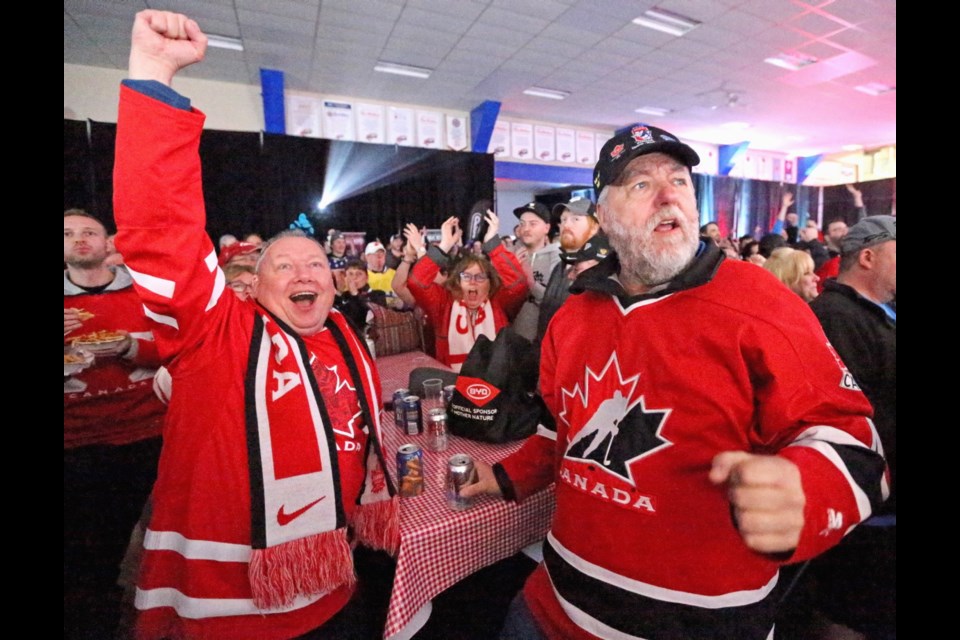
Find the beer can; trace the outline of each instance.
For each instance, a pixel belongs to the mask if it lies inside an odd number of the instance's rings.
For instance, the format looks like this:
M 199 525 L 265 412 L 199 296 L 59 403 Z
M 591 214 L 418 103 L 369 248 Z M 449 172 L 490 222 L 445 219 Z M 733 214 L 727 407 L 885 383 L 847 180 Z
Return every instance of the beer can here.
M 405 418 L 403 402 L 404 398 L 411 393 L 408 388 L 400 388 L 395 391 L 393 395 L 393 403 L 395 423 L 398 428 L 405 431 Z
M 446 407 L 449 409 L 453 396 L 455 388 L 455 385 L 448 385 L 443 388 L 443 396 Z
M 427 424 L 424 426 L 428 436 L 427 441 L 427 446 L 430 450 L 439 452 L 447 450 L 448 444 L 447 415 L 445 410 L 441 408 L 434 408 L 429 410 Z
M 449 508 L 459 511 L 468 509 L 472 503 L 472 499 L 460 496 L 460 489 L 464 486 L 474 483 L 476 479 L 476 470 L 472 458 L 467 454 L 456 454 L 449 458 L 446 472 L 445 485 L 445 493 Z
M 424 477 L 423 452 L 419 446 L 409 442 L 399 447 L 397 454 L 397 475 L 400 495 L 404 497 L 414 497 L 422 494 L 424 490 Z
M 417 435 L 423 433 L 423 424 L 420 397 L 415 395 L 409 395 L 403 398 L 404 420 L 404 430 L 407 435 Z

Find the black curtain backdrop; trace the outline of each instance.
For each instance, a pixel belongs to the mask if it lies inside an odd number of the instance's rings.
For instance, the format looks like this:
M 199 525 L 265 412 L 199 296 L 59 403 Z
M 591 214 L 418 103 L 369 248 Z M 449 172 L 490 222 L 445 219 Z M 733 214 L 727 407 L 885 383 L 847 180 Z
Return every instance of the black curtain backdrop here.
M 455 152 L 255 133 L 204 130 L 200 145 L 208 233 L 214 241 L 226 232 L 241 236 L 253 231 L 267 237 L 287 228 L 303 212 L 309 217 L 319 238 L 330 228 L 367 232 L 368 241 L 378 237 L 385 241 L 409 222 L 436 229 L 447 216 L 456 215 L 465 222 L 474 201 L 493 198 L 493 155 Z M 64 120 L 64 208 L 81 207 L 98 216 L 113 230 L 112 177 L 116 124 Z M 322 198 L 336 197 L 319 209 Z
M 64 210 L 72 208 L 81 208 L 95 214 L 99 208 L 93 197 L 95 193 L 95 175 L 92 163 L 86 121 L 64 120 Z
M 435 229 L 449 216 L 456 215 L 465 224 L 473 203 L 482 199 L 494 200 L 493 155 L 445 151 L 268 134 L 204 130 L 200 146 L 208 223 L 206 228 L 214 241 L 226 232 L 241 236 L 253 231 L 267 237 L 287 228 L 303 212 L 309 217 L 319 238 L 330 228 L 367 232 L 367 240 L 386 240 L 409 222 Z M 770 230 L 780 205 L 781 194 L 788 189 L 795 193 L 794 210 L 804 218 L 817 210 L 822 190 L 824 224 L 839 217 L 852 224 L 857 216 L 846 186 L 808 187 L 766 181 L 694 174 L 701 224 L 715 220 L 725 235 L 762 235 Z M 81 207 L 101 218 L 113 230 L 112 194 L 115 124 L 64 120 L 64 208 Z M 895 213 L 896 178 L 860 183 L 868 215 Z M 536 198 L 550 205 L 568 199 L 569 193 L 557 189 Z

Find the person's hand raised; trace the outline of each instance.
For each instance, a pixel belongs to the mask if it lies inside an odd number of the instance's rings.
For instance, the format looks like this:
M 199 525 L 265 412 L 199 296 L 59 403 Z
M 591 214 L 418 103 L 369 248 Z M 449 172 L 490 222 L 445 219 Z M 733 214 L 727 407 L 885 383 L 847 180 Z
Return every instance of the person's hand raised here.
M 404 257 L 413 260 L 417 259 L 421 250 L 424 246 L 424 238 L 417 226 L 412 223 L 408 223 L 403 230 L 403 235 L 406 240 L 404 247 Z
M 485 243 L 494 237 L 498 235 L 499 227 L 499 218 L 495 212 L 489 209 L 488 209 L 484 217 L 484 218 L 488 225 L 487 231 L 482 241 Z
M 136 80 L 155 80 L 169 86 L 175 73 L 188 65 L 201 61 L 204 57 L 207 45 L 207 37 L 195 21 L 182 14 L 165 11 L 151 10 L 137 12 L 132 30 L 128 78 Z
M 441 240 L 438 246 L 444 253 L 448 253 L 452 247 L 456 244 L 459 238 L 458 230 L 459 226 L 459 222 L 457 217 L 451 216 L 442 223 L 441 228 Z

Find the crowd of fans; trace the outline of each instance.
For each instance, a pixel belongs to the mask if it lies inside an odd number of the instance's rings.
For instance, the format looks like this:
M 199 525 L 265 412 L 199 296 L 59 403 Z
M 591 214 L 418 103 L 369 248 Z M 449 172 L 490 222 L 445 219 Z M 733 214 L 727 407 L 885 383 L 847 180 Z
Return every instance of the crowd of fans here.
M 828 212 L 826 230 L 790 211 L 794 195 L 785 191 L 770 233 L 727 237 L 715 221 L 700 226 L 690 172 L 700 156 L 665 130 L 638 125 L 606 142 L 594 171 L 597 202 L 575 197 L 551 210 L 535 201 L 516 208 L 514 235 L 501 235 L 500 214 L 486 210 L 483 237 L 465 237 L 460 218 L 446 218 L 434 243 L 417 220 L 353 253 L 339 229 L 314 239 L 301 231 L 221 236 L 216 251 L 205 233 L 197 147 L 203 120 L 169 84 L 176 71 L 203 58 L 207 37 L 184 15 L 147 10 L 134 21 L 129 80 L 122 84 L 115 173 L 117 246 L 101 220 L 79 208 L 64 211 L 64 531 L 65 637 L 112 637 L 125 628 L 117 566 L 134 567 L 138 637 L 364 638 L 371 619 L 356 596 L 351 543 L 395 553 L 399 540 L 397 495 L 384 479 L 375 355 L 369 348 L 375 306 L 416 315 L 434 337 L 427 351 L 456 372 L 479 339 L 511 326 L 542 353 L 540 392 L 557 424 L 540 427 L 518 452 L 493 465 L 478 462 L 479 477 L 463 494 L 487 493 L 515 500 L 555 483 L 558 505 L 541 564 L 511 606 L 504 632 L 511 637 L 709 637 L 768 638 L 777 619 L 786 638 L 895 638 L 896 218 L 864 215 L 862 195 L 851 185 L 858 223 Z M 264 510 L 297 493 L 274 472 L 274 466 L 330 490 L 333 500 L 311 503 L 311 515 L 284 530 L 299 514 L 263 519 Z M 641 485 L 633 475 L 641 460 L 662 450 Z

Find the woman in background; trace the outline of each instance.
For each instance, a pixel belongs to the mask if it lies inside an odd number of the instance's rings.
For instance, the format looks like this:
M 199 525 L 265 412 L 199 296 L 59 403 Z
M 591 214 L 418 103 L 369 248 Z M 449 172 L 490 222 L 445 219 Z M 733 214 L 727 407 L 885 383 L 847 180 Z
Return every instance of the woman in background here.
M 486 217 L 488 229 L 484 239 L 484 254 L 464 253 L 451 269 L 445 280 L 438 282 L 436 278 L 462 234 L 456 217 L 448 218 L 441 227 L 442 236 L 439 244 L 430 247 L 425 256 L 413 265 L 407 284 L 410 293 L 429 318 L 435 334 L 436 358 L 457 372 L 479 336 L 484 334 L 492 341 L 498 332 L 510 323 L 529 293 L 519 259 L 503 246 L 497 233 L 499 221 L 495 213 L 488 210 Z M 416 241 L 416 234 L 409 234 L 407 242 Z
M 818 294 L 817 285 L 819 278 L 814 271 L 814 260 L 807 252 L 786 247 L 782 247 L 773 251 L 763 266 L 807 302 L 811 302 Z

